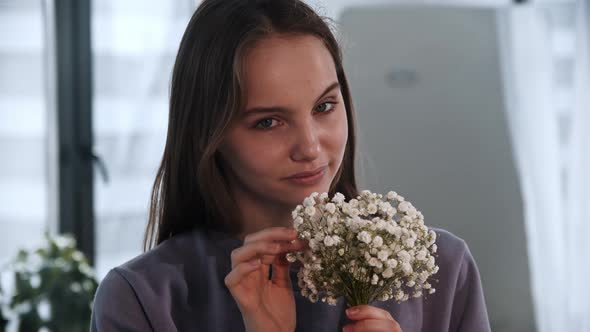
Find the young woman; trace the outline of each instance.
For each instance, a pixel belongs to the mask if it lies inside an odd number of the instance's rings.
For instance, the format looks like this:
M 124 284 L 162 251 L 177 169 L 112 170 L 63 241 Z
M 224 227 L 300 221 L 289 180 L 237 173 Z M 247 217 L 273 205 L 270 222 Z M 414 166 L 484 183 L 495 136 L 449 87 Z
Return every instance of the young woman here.
M 342 298 L 335 307 L 321 302 L 311 303 L 300 295 L 296 275 L 297 267 L 289 265 L 283 256 L 287 252 L 305 249 L 306 244 L 299 241 L 291 227 L 293 208 L 312 192 L 342 192 L 348 199 L 357 195 L 354 167 L 355 143 L 355 124 L 353 107 L 338 45 L 327 23 L 300 0 L 205 0 L 194 14 L 181 41 L 172 77 L 168 134 L 163 158 L 153 188 L 150 217 L 144 247 L 151 250 L 109 272 L 99 287 L 94 304 L 91 331 L 474 331 L 490 331 L 478 270 L 466 244 L 454 235 L 438 228 L 438 271 L 435 295 L 398 304 L 388 301 L 346 309 Z

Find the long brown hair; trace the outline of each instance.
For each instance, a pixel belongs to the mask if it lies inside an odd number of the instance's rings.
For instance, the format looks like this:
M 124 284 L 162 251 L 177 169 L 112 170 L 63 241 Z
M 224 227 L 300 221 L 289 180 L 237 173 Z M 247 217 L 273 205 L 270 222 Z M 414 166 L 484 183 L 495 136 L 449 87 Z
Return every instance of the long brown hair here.
M 302 1 L 298 0 L 204 0 L 193 15 L 182 38 L 172 74 L 167 139 L 163 155 L 152 190 L 148 225 L 145 232 L 143 247 L 147 250 L 173 236 L 196 228 L 220 230 L 236 234 L 242 231 L 234 213 L 236 209 L 228 187 L 217 151 L 227 127 L 244 105 L 243 90 L 239 82 L 244 51 L 256 41 L 273 33 L 314 35 L 323 41 L 334 61 L 348 118 L 348 138 L 342 163 L 330 188 L 330 196 L 339 191 L 349 198 L 357 195 L 354 165 L 355 155 L 355 117 L 348 83 L 343 69 L 341 51 L 328 22 Z

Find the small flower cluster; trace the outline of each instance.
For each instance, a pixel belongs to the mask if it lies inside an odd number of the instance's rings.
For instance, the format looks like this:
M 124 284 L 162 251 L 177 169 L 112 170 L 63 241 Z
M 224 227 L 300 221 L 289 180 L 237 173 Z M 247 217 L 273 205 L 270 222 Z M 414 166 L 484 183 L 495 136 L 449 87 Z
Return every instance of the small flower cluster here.
M 358 196 L 346 202 L 343 194 L 337 192 L 331 200 L 326 193 L 313 193 L 292 211 L 292 217 L 300 238 L 309 241 L 309 250 L 287 254 L 287 259 L 291 262 L 300 261 L 302 266 L 298 273 L 298 284 L 301 289 L 301 294 L 312 302 L 322 301 L 334 306 L 340 295 L 344 297 L 348 306 L 367 304 L 375 300 L 385 301 L 392 298 L 399 303 L 413 297 L 420 297 L 425 293 L 432 294 L 435 290 L 429 281 L 432 275 L 438 272 L 434 257 L 437 250 L 436 233 L 425 226 L 422 213 L 403 197 L 392 191 L 385 196 L 365 190 Z

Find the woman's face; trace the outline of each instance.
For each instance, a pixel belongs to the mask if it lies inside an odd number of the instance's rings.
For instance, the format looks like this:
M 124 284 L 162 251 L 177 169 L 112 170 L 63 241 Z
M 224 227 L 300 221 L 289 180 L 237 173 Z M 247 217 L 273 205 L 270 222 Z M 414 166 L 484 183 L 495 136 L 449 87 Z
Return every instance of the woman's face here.
M 321 40 L 313 36 L 282 36 L 276 35 L 257 42 L 245 56 L 243 82 L 246 98 L 246 106 L 229 128 L 219 151 L 226 165 L 231 170 L 230 185 L 236 195 L 249 195 L 251 199 L 292 208 L 313 192 L 327 192 L 342 162 L 348 136 L 347 117 L 333 59 Z M 319 171 L 319 175 L 305 179 L 292 179 L 297 173 Z

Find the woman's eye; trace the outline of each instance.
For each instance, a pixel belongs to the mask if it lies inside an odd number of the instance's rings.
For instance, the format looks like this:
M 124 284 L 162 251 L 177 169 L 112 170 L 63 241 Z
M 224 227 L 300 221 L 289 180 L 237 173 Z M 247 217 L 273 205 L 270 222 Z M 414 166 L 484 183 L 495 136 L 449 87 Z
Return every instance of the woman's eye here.
M 324 102 L 316 107 L 316 111 L 320 113 L 327 113 L 333 110 L 335 103 L 333 102 Z
M 275 119 L 270 118 L 266 118 L 261 120 L 256 124 L 255 128 L 266 129 L 272 128 L 273 121 L 275 121 Z

